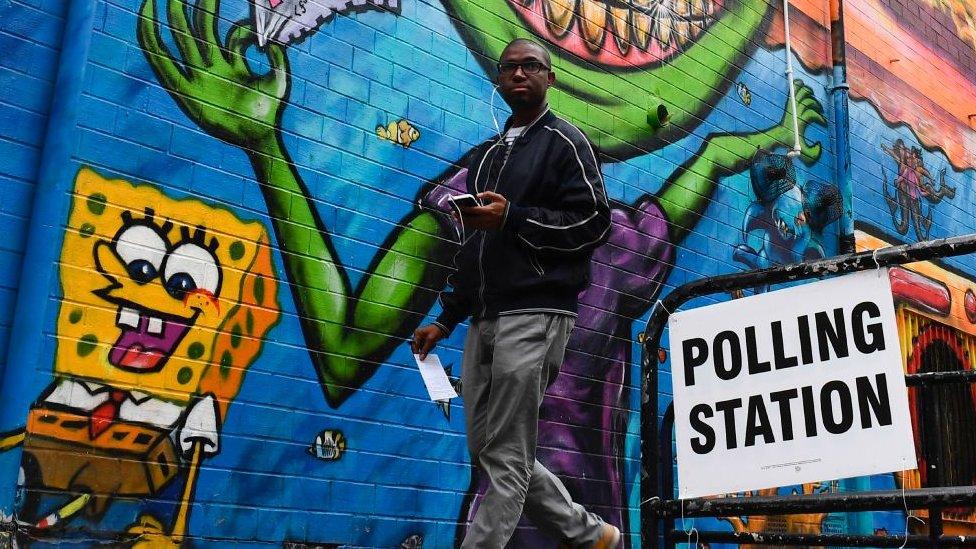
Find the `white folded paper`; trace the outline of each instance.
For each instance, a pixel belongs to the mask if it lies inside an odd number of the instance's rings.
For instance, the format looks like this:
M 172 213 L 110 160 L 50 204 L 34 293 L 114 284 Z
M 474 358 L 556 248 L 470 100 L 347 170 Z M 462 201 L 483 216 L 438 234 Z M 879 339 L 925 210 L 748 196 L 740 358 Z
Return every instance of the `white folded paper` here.
M 458 396 L 447 375 L 440 361 L 439 357 L 435 354 L 429 354 L 425 360 L 421 360 L 419 356 L 415 354 L 414 357 L 429 394 L 432 401 L 436 401 L 447 400 Z

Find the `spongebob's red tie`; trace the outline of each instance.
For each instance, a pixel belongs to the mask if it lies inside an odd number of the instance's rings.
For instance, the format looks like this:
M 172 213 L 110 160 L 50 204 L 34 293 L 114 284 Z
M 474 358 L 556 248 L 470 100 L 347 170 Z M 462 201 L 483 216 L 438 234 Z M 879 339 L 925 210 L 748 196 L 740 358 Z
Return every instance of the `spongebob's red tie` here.
M 92 410 L 89 427 L 90 438 L 94 439 L 111 426 L 118 416 L 121 405 L 128 396 L 128 392 L 120 390 L 110 390 L 108 400 L 107 400 Z

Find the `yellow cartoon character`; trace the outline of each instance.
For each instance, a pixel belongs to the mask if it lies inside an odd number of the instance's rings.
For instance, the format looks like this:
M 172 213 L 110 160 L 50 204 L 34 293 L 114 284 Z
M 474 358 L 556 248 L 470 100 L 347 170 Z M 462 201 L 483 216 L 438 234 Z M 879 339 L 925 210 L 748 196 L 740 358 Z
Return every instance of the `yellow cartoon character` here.
M 58 315 L 54 381 L 31 408 L 23 444 L 26 484 L 35 491 L 71 493 L 71 502 L 41 521 L 66 519 L 65 509 L 78 510 L 80 500 L 91 516 L 99 516 L 114 496 L 143 497 L 158 493 L 185 469 L 183 496 L 170 536 L 164 536 L 158 519 L 144 515 L 129 531 L 156 540 L 181 540 L 200 459 L 220 451 L 220 425 L 240 387 L 246 370 L 260 353 L 264 336 L 278 320 L 277 285 L 273 271 L 268 233 L 260 222 L 243 222 L 230 212 L 193 199 L 173 200 L 153 186 L 106 179 L 85 168 L 78 174 L 59 267 L 63 296 Z

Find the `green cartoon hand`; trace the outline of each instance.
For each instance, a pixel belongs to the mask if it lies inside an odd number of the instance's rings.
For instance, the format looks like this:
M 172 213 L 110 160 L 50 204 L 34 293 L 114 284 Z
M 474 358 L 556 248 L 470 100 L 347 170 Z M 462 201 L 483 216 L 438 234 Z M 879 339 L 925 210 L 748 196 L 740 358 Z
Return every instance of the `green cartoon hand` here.
M 814 95 L 813 90 L 800 79 L 795 79 L 794 83 L 796 100 L 798 131 L 800 138 L 800 145 L 801 149 L 800 158 L 808 165 L 816 161 L 821 156 L 822 148 L 820 142 L 808 143 L 805 138 L 805 133 L 809 124 L 813 123 L 826 126 L 827 122 L 824 116 L 823 107 Z M 774 137 L 780 144 L 791 147 L 794 141 L 793 130 L 793 110 L 791 102 L 787 101 L 786 107 L 783 118 L 780 123 L 772 132 Z
M 277 141 L 277 120 L 289 93 L 288 61 L 283 47 L 271 43 L 266 50 L 271 69 L 267 74 L 257 75 L 252 72 L 245 58 L 245 51 L 256 42 L 256 36 L 248 22 L 236 22 L 227 34 L 226 44 L 222 44 L 218 36 L 216 15 L 219 8 L 219 0 L 198 0 L 192 10 L 193 22 L 188 21 L 186 0 L 169 0 L 168 17 L 174 40 L 182 60 L 173 56 L 162 40 L 156 13 L 156 0 L 145 0 L 141 9 L 137 33 L 139 41 L 155 74 L 188 116 L 210 134 L 238 147 L 263 150 Z
M 658 203 L 671 223 L 671 235 L 676 243 L 681 241 L 692 229 L 701 217 L 704 210 L 711 202 L 711 197 L 721 178 L 746 169 L 758 149 L 770 150 L 780 147 L 791 148 L 794 142 L 792 104 L 787 100 L 782 119 L 775 125 L 765 130 L 747 134 L 722 134 L 710 136 L 695 155 L 669 178 L 656 198 Z M 822 107 L 815 97 L 812 89 L 799 80 L 795 80 L 796 92 L 797 118 L 801 147 L 800 158 L 809 165 L 820 157 L 822 150 L 820 142 L 806 143 L 805 132 L 811 123 L 826 125 Z

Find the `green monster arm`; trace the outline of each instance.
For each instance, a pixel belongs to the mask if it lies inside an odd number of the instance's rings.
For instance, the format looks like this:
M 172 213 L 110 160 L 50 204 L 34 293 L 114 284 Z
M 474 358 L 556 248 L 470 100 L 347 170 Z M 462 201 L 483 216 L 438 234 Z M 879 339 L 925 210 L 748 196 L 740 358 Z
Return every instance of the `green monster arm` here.
M 781 122 L 766 130 L 748 134 L 725 134 L 709 137 L 695 156 L 670 177 L 658 195 L 658 201 L 671 223 L 672 242 L 678 243 L 690 232 L 707 206 L 721 178 L 745 169 L 758 149 L 770 149 L 777 146 L 791 147 L 793 142 L 793 112 L 788 102 Z M 813 164 L 821 155 L 821 143 L 808 144 L 803 138 L 807 126 L 812 123 L 826 125 L 822 107 L 813 95 L 813 91 L 800 80 L 795 81 L 801 151 L 800 157 L 806 164 Z
M 418 325 L 436 299 L 447 273 L 444 260 L 447 238 L 435 216 L 426 212 L 415 213 L 403 220 L 377 254 L 358 288 L 353 292 L 346 272 L 339 263 L 332 243 L 295 169 L 280 144 L 266 154 L 249 154 L 259 181 L 270 183 L 261 187 L 278 237 L 288 277 L 292 282 L 301 323 L 307 344 L 330 405 L 338 406 L 372 375 L 385 359 Z
M 379 251 L 357 290 L 353 289 L 309 193 L 283 145 L 279 125 L 289 92 L 288 62 L 283 47 L 273 43 L 266 48 L 272 70 L 265 75 L 254 75 L 246 63 L 245 52 L 257 39 L 247 23 L 237 23 L 229 30 L 225 45 L 217 38 L 216 17 L 220 0 L 197 0 L 192 26 L 187 17 L 186 0 L 168 0 L 168 18 L 182 62 L 173 57 L 161 40 L 155 0 L 144 0 L 137 34 L 147 59 L 159 79 L 185 113 L 208 133 L 244 150 L 252 164 L 274 227 L 288 278 L 292 285 L 301 326 L 328 403 L 336 408 L 373 374 L 383 361 L 421 321 L 445 281 L 449 238 L 432 213 L 414 213 L 400 224 Z

